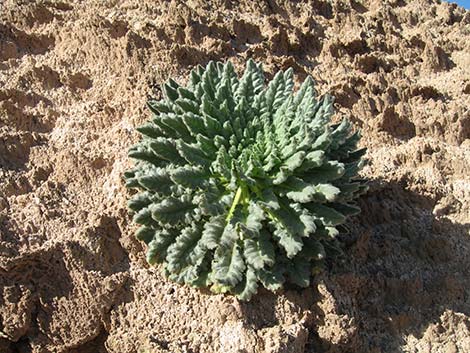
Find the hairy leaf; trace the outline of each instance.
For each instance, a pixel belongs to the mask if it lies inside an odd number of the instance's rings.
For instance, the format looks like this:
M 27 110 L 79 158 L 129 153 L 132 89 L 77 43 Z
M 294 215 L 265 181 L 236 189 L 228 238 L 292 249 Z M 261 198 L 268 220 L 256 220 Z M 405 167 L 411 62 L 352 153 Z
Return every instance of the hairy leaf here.
M 124 174 L 126 186 L 140 190 L 128 202 L 134 221 L 142 226 L 135 232 L 138 239 L 148 244 L 147 261 L 152 264 L 161 262 L 164 273 L 170 280 L 194 286 L 208 287 L 215 293 L 230 293 L 242 300 L 250 300 L 260 285 L 274 292 L 280 290 L 286 282 L 302 287 L 308 286 L 313 272 L 317 271 L 322 261 L 336 249 L 335 238 L 346 218 L 359 212 L 354 200 L 367 189 L 364 181 L 356 178 L 366 149 L 358 149 L 360 133 L 352 130 L 352 124 L 344 118 L 339 124 L 331 124 L 334 100 L 330 95 L 318 96 L 312 77 L 307 77 L 298 90 L 294 92 L 294 71 L 290 69 L 277 73 L 271 81 L 266 82 L 261 65 L 248 59 L 245 70 L 239 77 L 230 62 L 220 63 L 209 62 L 206 67 L 198 66 L 191 70 L 187 86 L 171 80 L 162 85 L 163 100 L 149 99 L 148 105 L 153 117 L 136 129 L 142 134 L 142 139 L 129 150 L 129 156 L 136 160 L 135 166 Z

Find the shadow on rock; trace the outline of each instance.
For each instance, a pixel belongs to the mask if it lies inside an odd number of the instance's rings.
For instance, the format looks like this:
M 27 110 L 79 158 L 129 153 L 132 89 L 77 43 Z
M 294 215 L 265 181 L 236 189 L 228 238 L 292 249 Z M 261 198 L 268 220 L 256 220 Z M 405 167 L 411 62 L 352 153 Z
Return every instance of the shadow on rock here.
M 440 325 L 452 325 L 462 320 L 459 316 L 469 317 L 470 313 L 469 291 L 470 283 L 470 249 L 469 224 L 456 224 L 443 217 L 438 218 L 432 214 L 437 200 L 407 190 L 402 184 L 371 182 L 371 190 L 359 200 L 362 213 L 347 224 L 349 230 L 341 235 L 340 240 L 345 246 L 345 257 L 326 265 L 328 269 L 316 277 L 312 286 L 303 290 L 286 290 L 278 296 L 263 289 L 248 303 L 240 303 L 244 326 L 252 332 L 256 333 L 258 345 L 253 351 L 279 352 L 401 352 L 411 338 L 421 339 L 425 335 L 438 344 L 439 340 L 431 335 L 438 335 Z
M 443 217 L 434 217 L 433 212 L 437 200 L 406 190 L 402 184 L 373 182 L 370 191 L 360 201 L 362 213 L 352 222 L 350 232 L 341 239 L 346 245 L 346 260 L 341 264 L 335 263 L 327 274 L 318 279 L 320 299 L 314 311 L 317 315 L 310 329 L 309 340 L 306 351 L 325 352 L 399 352 L 406 343 L 405 337 L 412 336 L 419 339 L 428 334 L 430 340 L 436 340 L 440 325 L 446 326 L 453 315 L 470 316 L 469 288 L 470 258 L 470 224 L 457 224 Z

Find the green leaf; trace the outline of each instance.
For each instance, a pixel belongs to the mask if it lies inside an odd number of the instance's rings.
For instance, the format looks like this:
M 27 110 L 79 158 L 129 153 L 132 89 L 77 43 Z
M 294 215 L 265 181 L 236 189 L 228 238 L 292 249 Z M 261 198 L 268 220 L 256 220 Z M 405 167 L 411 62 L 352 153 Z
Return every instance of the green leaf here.
M 300 191 L 291 191 L 286 194 L 287 197 L 296 202 L 303 203 L 314 202 L 312 201 L 321 202 L 334 201 L 339 193 L 340 193 L 340 189 L 330 184 L 326 184 L 310 185 L 306 184 Z
M 322 221 L 325 226 L 335 226 L 340 224 L 344 222 L 346 218 L 345 216 L 337 211 L 333 208 L 324 205 L 318 204 L 314 204 L 306 206 L 312 214 L 314 216 L 318 219 Z
M 262 194 L 261 199 L 263 201 L 258 201 L 258 204 L 268 209 L 273 210 L 279 210 L 280 206 L 279 201 L 275 193 L 271 189 L 267 188 L 262 191 L 261 196 Z
M 147 136 L 151 138 L 158 138 L 164 135 L 164 131 L 163 131 L 155 124 L 151 122 L 148 122 L 136 128 L 136 130 L 142 134 Z
M 352 216 L 356 215 L 360 213 L 360 208 L 356 206 L 347 204 L 339 203 L 330 203 L 326 205 L 334 209 L 340 213 L 345 216 Z
M 204 186 L 208 181 L 209 176 L 208 172 L 200 167 L 196 166 L 185 166 L 174 169 L 171 173 L 171 178 L 174 183 L 193 189 L 199 188 Z
M 349 152 L 348 155 L 347 160 L 343 161 L 346 162 L 350 162 L 358 160 L 366 154 L 367 148 L 361 148 L 363 149 L 359 149 L 353 152 Z
M 150 226 L 154 223 L 152 217 L 151 213 L 150 206 L 142 209 L 134 215 L 133 220 L 133 222 L 138 224 Z
M 188 112 L 195 114 L 198 114 L 200 109 L 198 103 L 193 100 L 182 98 L 180 98 L 175 101 L 175 103 L 181 110 L 181 114 Z
M 301 166 L 304 160 L 306 155 L 305 151 L 298 151 L 288 158 L 284 163 L 284 164 L 289 171 L 294 171 L 299 167 Z
M 271 266 L 274 264 L 275 256 L 275 251 L 272 243 L 270 240 L 270 235 L 266 232 L 261 232 L 258 238 L 244 240 L 244 256 L 247 263 L 256 269 L 260 269 L 266 266 Z
M 208 167 L 211 163 L 211 161 L 197 145 L 191 145 L 179 140 L 177 142 L 178 150 L 181 155 L 190 165 L 197 166 Z
M 262 222 L 266 219 L 266 215 L 262 207 L 257 203 L 252 201 L 249 205 L 248 210 L 248 214 L 246 222 L 246 226 L 251 229 L 256 230 L 254 231 L 259 232 L 262 228 L 263 227 Z
M 215 66 L 213 62 L 212 61 L 207 64 L 206 71 L 202 74 L 201 81 L 201 85 L 205 95 L 211 100 L 214 100 L 215 96 L 215 87 L 214 78 L 216 73 L 215 72 Z
M 138 173 L 136 178 L 141 186 L 147 190 L 152 191 L 159 193 L 168 194 L 173 183 L 167 170 L 160 168 L 152 168 L 143 173 Z
M 220 132 L 222 127 L 222 123 L 228 119 L 228 117 L 225 112 L 219 109 L 213 104 L 208 96 L 204 95 L 203 97 L 201 110 L 204 116 L 206 123 L 206 127 L 213 127 L 214 132 Z
M 180 271 L 185 267 L 196 262 L 198 258 L 202 259 L 204 253 L 200 251 L 197 255 L 195 252 L 198 242 L 201 237 L 201 230 L 197 227 L 193 225 L 184 229 L 172 245 L 168 247 L 166 259 L 167 263 L 166 269 L 172 273 Z
M 317 227 L 316 228 L 315 218 L 314 216 L 310 214 L 307 210 L 303 209 L 302 209 L 298 211 L 300 214 L 300 220 L 304 226 L 305 230 L 303 236 L 308 236 L 316 231 Z
M 149 244 L 147 255 L 147 262 L 152 265 L 164 261 L 167 255 L 167 250 L 172 243 L 174 243 L 178 233 L 174 230 L 162 230 L 155 233 L 153 239 Z
M 143 192 L 133 196 L 128 202 L 127 204 L 129 208 L 135 212 L 136 212 L 147 206 L 151 203 L 150 196 L 151 198 L 151 194 L 147 192 Z
M 182 115 L 182 120 L 189 132 L 194 136 L 198 134 L 204 134 L 206 131 L 204 120 L 203 118 L 198 115 L 191 112 L 186 112 L 186 113 Z
M 164 83 L 162 87 L 166 98 L 170 101 L 175 101 L 178 97 L 178 95 L 177 90 L 168 83 Z
M 276 292 L 281 289 L 285 280 L 284 274 L 285 272 L 285 263 L 278 262 L 271 268 L 267 269 L 263 269 L 258 272 L 258 277 L 264 287 L 273 292 Z
M 343 119 L 341 123 L 335 128 L 333 130 L 331 134 L 332 139 L 332 143 L 331 144 L 330 149 L 334 150 L 338 148 L 339 148 L 340 145 L 344 144 L 351 131 L 351 125 L 348 119 Z
M 311 184 L 327 183 L 340 178 L 344 175 L 345 171 L 344 165 L 336 161 L 330 161 L 317 168 L 312 168 L 309 172 L 309 174 L 304 176 L 303 179 L 306 183 Z
M 281 167 L 279 172 L 274 176 L 273 185 L 279 185 L 285 182 L 294 172 L 297 168 L 301 166 L 305 157 L 305 151 L 299 151 L 287 159 Z
M 273 210 L 271 209 L 268 213 L 272 221 L 277 224 L 282 228 L 286 229 L 289 233 L 301 235 L 304 234 L 305 229 L 303 225 L 300 220 L 300 214 L 293 208 L 288 205 L 287 200 L 281 200 L 280 205 L 281 207 L 277 210 Z
M 204 228 L 202 232 L 201 244 L 205 246 L 206 248 L 211 250 L 217 248 L 218 244 L 219 246 L 220 239 L 225 229 L 226 223 L 224 215 L 220 216 L 212 217 L 209 221 L 204 224 Z
M 192 91 L 183 87 L 179 87 L 177 90 L 178 94 L 181 98 L 196 102 L 197 102 L 197 98 Z
M 151 163 L 152 164 L 158 166 L 161 164 L 161 158 L 159 157 L 148 148 L 150 147 L 144 146 L 135 146 L 129 150 L 128 155 L 131 158 Z
M 326 255 L 325 249 L 324 248 L 320 241 L 310 238 L 304 240 L 304 245 L 302 250 L 300 254 L 298 255 L 300 256 L 306 260 L 305 262 L 309 262 L 309 260 L 312 260 L 319 261 L 324 259 Z
M 149 145 L 153 152 L 156 156 L 169 162 L 176 163 L 181 163 L 182 159 L 176 147 L 175 141 L 170 139 L 162 138 L 158 138 L 151 141 Z
M 243 275 L 245 268 L 245 264 L 238 245 L 235 244 L 231 247 L 219 247 L 215 253 L 212 266 L 213 270 L 213 280 L 221 284 L 234 287 L 243 279 Z
M 196 137 L 197 143 L 203 153 L 208 156 L 213 155 L 217 152 L 217 148 L 214 143 L 214 139 L 210 139 L 204 136 L 205 135 L 198 134 Z
M 296 254 L 300 252 L 303 246 L 303 244 L 300 234 L 290 232 L 283 228 L 278 227 L 274 232 L 273 235 L 277 240 L 279 244 L 285 251 L 289 259 L 292 259 Z
M 304 288 L 310 286 L 311 270 L 311 266 L 310 262 L 306 259 L 299 256 L 294 258 L 291 263 L 286 266 L 286 272 L 290 281 L 295 284 L 299 286 Z
M 192 220 L 192 211 L 194 210 L 195 206 L 187 195 L 183 195 L 182 197 L 178 198 L 173 197 L 169 197 L 165 199 L 161 202 L 150 206 L 151 213 L 151 217 L 155 220 L 164 224 L 174 225 L 181 224 L 190 223 Z
M 150 227 L 145 226 L 141 226 L 136 232 L 136 238 L 141 241 L 143 241 L 147 244 L 149 244 L 153 239 L 155 235 L 156 231 L 156 230 Z
M 255 270 L 249 266 L 247 266 L 246 273 L 242 282 L 241 281 L 234 290 L 234 292 L 240 300 L 245 301 L 249 301 L 252 297 L 257 292 L 258 286 L 258 279 Z
M 304 172 L 307 171 L 311 170 L 311 169 L 320 167 L 323 164 L 324 160 L 325 152 L 320 150 L 316 151 L 313 151 L 308 153 L 305 157 L 301 166 L 300 166 L 298 171 Z
M 172 137 L 176 136 L 186 141 L 192 141 L 190 132 L 186 126 L 183 119 L 182 115 L 178 114 L 168 113 L 170 114 L 162 114 L 160 117 L 161 122 L 165 125 L 172 129 L 175 132 L 172 134 L 167 134 Z M 156 120 L 153 121 L 156 122 Z
M 198 205 L 202 215 L 207 216 L 217 216 L 225 212 L 228 205 L 224 197 L 217 188 L 209 187 L 196 195 L 192 201 Z
M 314 150 L 324 150 L 328 148 L 328 147 L 331 143 L 332 142 L 331 133 L 329 130 L 327 130 L 321 135 L 320 135 L 312 146 L 311 149 Z
M 168 113 L 172 112 L 172 110 L 171 105 L 167 103 L 169 102 L 164 101 L 160 101 L 152 100 L 152 99 L 147 102 L 147 106 L 155 115 L 159 115 L 161 113 Z
M 268 111 L 272 111 L 276 109 L 283 103 L 283 99 L 285 99 L 285 91 L 284 93 L 285 85 L 285 78 L 282 70 L 275 75 L 274 79 L 270 82 L 266 91 L 265 98 L 266 106 Z

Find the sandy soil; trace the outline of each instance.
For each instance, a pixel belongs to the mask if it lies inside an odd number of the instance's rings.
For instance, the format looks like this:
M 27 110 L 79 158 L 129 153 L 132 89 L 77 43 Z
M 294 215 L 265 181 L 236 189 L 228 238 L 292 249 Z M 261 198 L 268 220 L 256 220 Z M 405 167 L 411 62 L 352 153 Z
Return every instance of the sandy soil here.
M 470 11 L 435 0 L 355 0 L 265 1 L 193 0 L 187 1 L 22 1 L 0 0 L 0 352 L 122 353 L 141 352 L 236 353 L 273 352 L 426 352 L 447 353 L 470 352 Z M 250 56 L 263 63 L 270 76 L 280 68 L 293 67 L 299 81 L 311 73 L 321 93 L 330 92 L 337 97 L 338 117 L 346 114 L 363 133 L 369 163 L 362 174 L 370 180 L 371 190 L 359 201 L 364 213 L 348 222 L 348 231 L 341 235 L 347 253 L 343 260 L 331 263 L 310 288 L 301 291 L 287 290 L 277 295 L 262 291 L 249 303 L 170 283 L 145 263 L 143 246 L 133 238 L 134 229 L 126 210 L 127 191 L 122 182 L 122 173 L 132 165 L 125 152 L 138 137 L 133 128 L 150 117 L 144 106 L 147 94 L 161 94 L 153 86 L 173 76 L 183 83 L 190 67 L 213 60 L 232 60 L 239 70 Z

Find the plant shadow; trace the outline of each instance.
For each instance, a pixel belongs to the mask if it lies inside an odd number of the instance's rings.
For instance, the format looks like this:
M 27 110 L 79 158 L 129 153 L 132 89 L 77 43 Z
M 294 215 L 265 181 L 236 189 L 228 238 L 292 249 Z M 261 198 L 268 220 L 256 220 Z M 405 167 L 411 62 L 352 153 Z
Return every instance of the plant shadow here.
M 470 315 L 469 290 L 470 259 L 468 255 L 470 248 L 470 224 L 456 224 L 444 217 L 437 217 L 432 213 L 438 200 L 406 189 L 405 184 L 373 181 L 369 192 L 358 201 L 363 213 L 352 221 L 349 234 L 342 235 L 341 240 L 346 246 L 346 260 L 342 263 L 333 265 L 329 274 L 325 276 L 323 283 L 336 300 L 337 307 L 333 310 L 339 315 L 345 314 L 350 317 L 354 327 L 350 340 L 333 344 L 314 333 L 309 344 L 316 352 L 350 352 L 351 344 L 363 352 L 398 352 L 406 343 L 404 337 L 411 335 L 420 340 L 431 325 L 438 323 L 446 311 Z M 313 329 L 320 327 L 326 313 L 317 305 L 319 323 L 313 325 Z
M 282 310 L 275 309 L 281 304 L 290 306 L 298 319 L 305 313 L 310 313 L 304 324 L 309 333 L 304 352 L 400 352 L 407 343 L 405 338 L 410 335 L 420 340 L 433 324 L 439 329 L 440 322 L 449 318 L 454 312 L 470 317 L 470 275 L 470 235 L 470 224 L 459 224 L 433 214 L 437 200 L 406 189 L 404 184 L 378 181 L 371 181 L 370 191 L 359 199 L 361 214 L 348 222 L 349 231 L 340 235 L 339 239 L 345 248 L 345 257 L 327 264 L 327 270 L 318 276 L 309 288 L 299 291 L 287 290 L 279 296 L 262 291 L 250 303 L 242 304 L 246 322 L 257 330 L 285 323 L 287 318 L 280 317 Z

